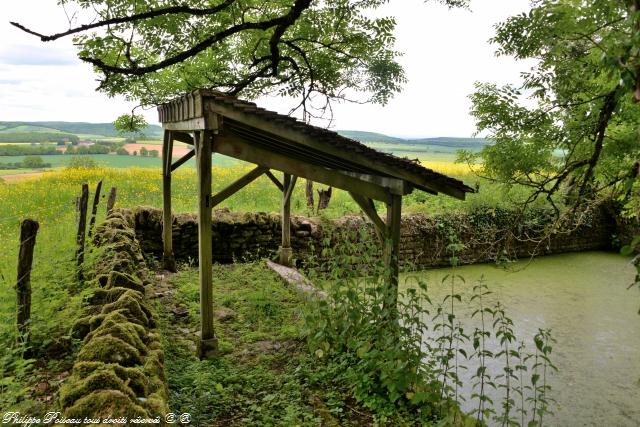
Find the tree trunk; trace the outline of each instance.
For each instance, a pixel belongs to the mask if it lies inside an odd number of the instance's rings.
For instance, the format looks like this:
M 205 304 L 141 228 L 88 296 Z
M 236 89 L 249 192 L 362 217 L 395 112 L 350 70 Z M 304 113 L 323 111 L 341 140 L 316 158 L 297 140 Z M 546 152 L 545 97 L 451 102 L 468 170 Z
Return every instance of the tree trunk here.
M 307 207 L 311 210 L 313 211 L 315 206 L 314 196 L 313 191 L 313 181 L 308 179 L 306 181 L 305 194 L 306 192 Z

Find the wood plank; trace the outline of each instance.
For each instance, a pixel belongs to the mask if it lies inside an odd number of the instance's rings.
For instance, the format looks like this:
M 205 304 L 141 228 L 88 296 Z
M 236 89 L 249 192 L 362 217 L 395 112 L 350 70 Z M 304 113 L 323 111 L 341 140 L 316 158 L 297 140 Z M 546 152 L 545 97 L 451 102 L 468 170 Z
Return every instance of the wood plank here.
M 284 172 L 283 181 L 283 195 L 281 209 L 281 245 L 279 249 L 279 264 L 290 267 L 292 264 L 292 254 L 290 234 L 291 230 L 290 229 L 291 225 L 290 220 L 290 201 L 293 188 L 295 181 L 290 174 Z
M 252 170 L 213 196 L 211 198 L 211 206 L 212 208 L 216 206 L 226 199 L 231 196 L 244 187 L 252 182 L 263 174 L 269 169 L 261 166 L 258 166 Z
M 316 166 L 297 159 L 292 159 L 278 153 L 266 150 L 249 143 L 245 140 L 228 132 L 216 137 L 214 143 L 214 150 L 225 155 L 281 171 L 338 188 L 357 193 L 367 197 L 387 203 L 391 203 L 391 196 L 386 189 L 377 185 L 342 174 L 338 171 Z
M 282 184 L 273 174 L 270 170 L 267 170 L 265 173 L 268 178 L 277 186 L 280 191 L 283 191 L 284 188 Z
M 431 191 L 440 192 L 464 200 L 465 192 L 445 184 L 429 180 L 422 176 L 397 166 L 392 165 L 351 152 L 346 152 L 338 146 L 323 143 L 319 137 L 307 134 L 301 130 L 296 130 L 286 125 L 282 126 L 269 117 L 262 117 L 252 112 L 245 112 L 223 103 L 210 101 L 207 106 L 213 111 L 223 116 L 276 136 L 317 150 L 338 158 L 356 163 L 389 176 L 405 180 Z
M 387 220 L 386 224 L 387 232 L 384 250 L 384 261 L 389 271 L 389 283 L 387 283 L 387 295 L 383 305 L 389 314 L 391 318 L 397 318 L 397 308 L 399 275 L 399 260 L 401 216 L 401 209 L 402 197 L 398 195 L 393 195 L 391 203 L 387 204 Z
M 379 185 L 388 189 L 391 194 L 405 195 L 410 193 L 413 191 L 413 187 L 407 182 L 401 179 L 379 176 L 380 175 L 367 174 L 345 171 L 344 174 L 358 179 Z
M 173 139 L 173 132 L 166 130 L 164 132 L 162 156 L 163 166 L 163 229 L 162 233 L 163 245 L 163 268 L 169 271 L 176 272 L 177 268 L 173 251 L 172 238 L 172 224 L 173 222 L 171 200 L 171 166 Z
M 194 145 L 193 138 L 189 133 L 185 132 L 177 131 L 173 131 L 172 134 L 173 140 L 185 143 L 190 145 Z
M 204 117 L 198 117 L 194 118 L 181 121 L 163 123 L 162 126 L 165 130 L 180 131 L 194 131 L 207 129 L 207 125 L 206 121 Z
M 192 149 L 192 150 L 188 152 L 182 157 L 178 160 L 172 164 L 170 169 L 171 171 L 172 172 L 185 163 L 193 157 L 195 156 L 195 149 Z
M 209 202 L 211 196 L 212 176 L 212 153 L 211 132 L 195 132 L 194 139 L 197 152 L 198 198 L 198 225 L 199 259 L 200 303 L 201 335 L 200 357 L 206 357 L 207 349 L 204 344 L 215 339 L 213 324 L 212 262 L 212 209 Z
M 386 230 L 386 225 L 380 217 L 377 212 L 373 203 L 373 199 L 367 198 L 355 193 L 349 192 L 349 193 L 353 199 L 359 206 L 365 214 L 374 225 L 374 229 L 376 233 L 382 244 L 386 243 L 385 242 Z

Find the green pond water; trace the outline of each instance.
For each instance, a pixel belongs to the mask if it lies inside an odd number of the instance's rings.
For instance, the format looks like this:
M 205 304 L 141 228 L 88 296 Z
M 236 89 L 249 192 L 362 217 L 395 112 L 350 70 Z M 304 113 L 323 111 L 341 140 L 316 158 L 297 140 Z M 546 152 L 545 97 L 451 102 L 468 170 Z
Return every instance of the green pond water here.
M 499 299 L 514 322 L 517 338 L 530 343 L 533 350 L 532 338 L 539 328 L 549 328 L 557 341 L 553 348 L 552 360 L 559 370 L 549 381 L 553 388 L 551 395 L 557 402 L 553 409 L 555 414 L 545 416 L 544 425 L 553 426 L 640 426 L 640 316 L 638 310 L 640 303 L 640 292 L 635 288 L 627 290 L 636 272 L 629 263 L 629 259 L 613 253 L 589 252 L 542 257 L 527 262 L 511 263 L 507 269 L 490 265 L 463 266 L 455 269 L 467 282 L 457 284 L 456 291 L 463 295 L 463 301 L 468 301 L 473 286 L 483 275 L 493 294 L 487 297 L 493 301 Z M 449 290 L 440 281 L 452 269 L 437 269 L 418 273 L 419 277 L 428 281 L 431 300 L 440 301 Z M 473 308 L 457 303 L 457 314 L 470 334 L 477 323 L 469 317 Z M 466 384 L 470 384 L 468 377 L 477 368 L 467 362 L 469 374 L 462 374 Z M 417 274 L 403 274 L 404 286 L 412 281 L 407 279 Z M 462 407 L 470 411 L 475 403 L 467 401 Z M 497 364 L 488 366 L 494 372 L 501 368 Z M 463 394 L 470 395 L 470 390 L 464 389 Z

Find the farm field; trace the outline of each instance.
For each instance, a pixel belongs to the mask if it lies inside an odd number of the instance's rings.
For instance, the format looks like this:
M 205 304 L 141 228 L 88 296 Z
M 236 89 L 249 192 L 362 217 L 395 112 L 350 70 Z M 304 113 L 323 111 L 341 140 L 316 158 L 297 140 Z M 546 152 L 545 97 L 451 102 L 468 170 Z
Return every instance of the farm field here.
M 123 156 L 112 154 L 101 154 L 99 155 L 78 155 L 77 157 L 81 158 L 92 159 L 99 166 L 110 168 L 124 168 L 139 167 L 146 168 L 161 167 L 161 157 L 156 158 L 128 155 Z M 41 155 L 43 162 L 52 164 L 52 168 L 63 168 L 68 166 L 72 156 L 64 155 Z M 239 161 L 223 156 L 213 156 L 213 164 L 216 166 L 231 166 L 239 163 Z M 26 156 L 5 156 L 0 158 L 0 162 L 23 162 Z M 195 168 L 195 163 L 192 158 L 186 165 Z M 7 170 L 0 170 L 0 177 L 7 172 L 15 172 Z

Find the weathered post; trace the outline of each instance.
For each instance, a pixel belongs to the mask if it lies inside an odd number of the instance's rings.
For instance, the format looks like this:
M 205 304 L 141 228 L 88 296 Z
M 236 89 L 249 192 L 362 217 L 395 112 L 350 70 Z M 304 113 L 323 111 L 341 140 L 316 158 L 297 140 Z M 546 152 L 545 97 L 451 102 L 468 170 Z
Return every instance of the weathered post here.
M 96 191 L 94 197 L 92 208 L 90 223 L 89 222 L 88 236 L 91 237 L 93 229 L 95 225 L 98 206 L 100 197 L 102 184 L 102 180 L 100 180 L 96 187 Z
M 21 222 L 20 245 L 17 272 L 16 290 L 17 298 L 17 315 L 18 343 L 24 343 L 26 335 L 28 337 L 28 323 L 30 318 L 31 306 L 31 287 L 30 276 L 32 268 L 33 255 L 39 223 L 31 219 L 26 219 Z
M 76 240 L 78 246 L 76 255 L 78 267 L 82 265 L 84 260 L 84 252 L 86 228 L 87 211 L 89 194 L 88 184 L 84 183 L 82 186 L 82 191 L 79 203 L 79 215 L 77 236 Z M 81 281 L 82 277 L 81 269 L 79 269 L 78 277 Z
M 162 157 L 163 163 L 163 253 L 163 266 L 166 270 L 174 272 L 177 271 L 175 259 L 172 246 L 172 227 L 173 219 L 171 209 L 171 166 L 172 160 L 173 138 L 171 131 L 165 130 L 164 133 Z
M 106 210 L 107 216 L 113 209 L 115 204 L 116 198 L 116 194 L 117 190 L 116 187 L 112 187 L 109 194 L 106 206 Z
M 283 196 L 281 210 L 281 224 L 282 238 L 281 245 L 279 248 L 279 264 L 286 266 L 291 267 L 293 255 L 291 246 L 290 231 L 290 205 L 291 195 L 295 186 L 296 177 L 292 178 L 290 174 L 284 173 L 283 188 Z
M 213 326 L 213 301 L 212 278 L 212 211 L 211 200 L 212 178 L 212 135 L 210 131 L 195 132 L 194 140 L 196 149 L 199 196 L 198 226 L 199 248 L 199 263 L 201 335 L 197 347 L 198 356 L 202 359 L 214 356 L 218 349 L 218 345 Z
M 393 194 L 391 197 L 391 203 L 387 204 L 387 212 L 386 231 L 384 253 L 384 260 L 388 275 L 387 292 L 384 304 L 385 311 L 390 314 L 390 318 L 397 318 L 397 307 L 399 276 L 399 260 L 401 213 L 401 208 L 402 196 Z

